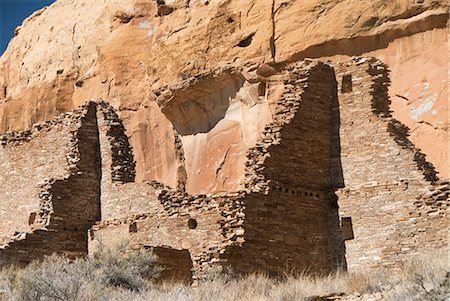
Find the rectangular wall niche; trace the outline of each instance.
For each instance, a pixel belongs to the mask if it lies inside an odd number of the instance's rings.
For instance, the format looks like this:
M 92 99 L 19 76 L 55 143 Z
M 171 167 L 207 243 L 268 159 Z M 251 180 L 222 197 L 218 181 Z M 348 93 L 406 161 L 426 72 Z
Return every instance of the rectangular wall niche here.
M 138 231 L 137 227 L 137 223 L 135 222 L 134 222 L 130 224 L 129 227 L 129 233 L 137 233 Z
M 342 236 L 344 240 L 350 240 L 354 239 L 353 227 L 352 226 L 352 221 L 351 217 L 342 217 L 341 220 L 341 224 Z
M 352 92 L 352 75 L 344 75 L 342 79 L 342 83 L 341 88 L 342 93 L 345 93 Z

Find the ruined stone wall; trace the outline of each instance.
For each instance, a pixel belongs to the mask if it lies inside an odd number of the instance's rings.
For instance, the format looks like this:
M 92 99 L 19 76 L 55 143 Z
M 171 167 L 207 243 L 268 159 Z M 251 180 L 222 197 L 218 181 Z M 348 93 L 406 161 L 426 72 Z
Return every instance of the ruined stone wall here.
M 100 222 L 91 229 L 89 243 L 89 252 L 95 252 L 101 244 L 113 248 L 117 243 L 129 242 L 131 249 L 135 248 L 165 246 L 175 250 L 188 249 L 193 267 L 194 279 L 201 277 L 203 273 L 222 262 L 220 258 L 224 253 L 226 247 L 235 243 L 242 243 L 238 238 L 242 239 L 244 233 L 242 227 L 243 222 L 242 207 L 237 195 L 204 195 L 192 196 L 172 190 L 157 183 L 148 183 L 158 190 L 158 197 L 159 207 L 155 205 L 151 212 L 131 215 L 127 217 Z
M 346 256 L 349 270 L 353 270 L 366 268 L 395 267 L 414 256 L 430 250 L 448 247 L 448 209 L 450 202 L 448 195 L 439 190 L 438 194 L 442 194 L 439 201 L 420 197 L 435 188 L 425 186 L 416 182 L 393 182 L 385 184 L 361 186 L 357 189 L 343 189 L 339 194 L 340 217 L 352 217 L 354 240 L 346 240 Z
M 106 171 L 105 178 L 113 182 L 122 183 L 135 182 L 135 167 L 136 165 L 131 147 L 128 141 L 128 137 L 125 133 L 125 129 L 121 119 L 118 116 L 113 108 L 104 102 L 99 102 L 98 115 L 98 120 L 103 123 L 100 125 L 107 131 L 101 135 L 103 139 L 106 134 L 109 143 L 108 153 L 104 155 L 106 161 L 110 167 L 110 169 Z M 104 150 L 108 145 L 105 140 Z
M 45 125 L 35 127 L 28 132 L 4 134 L 0 136 L 1 145 L 0 150 L 0 245 L 8 241 L 15 232 L 24 232 L 29 230 L 30 214 L 38 212 L 42 198 L 40 184 L 44 184 L 46 179 L 60 178 L 67 174 L 69 169 L 68 157 L 71 153 L 70 144 L 70 127 L 51 128 Z
M 97 103 L 89 102 L 86 107 L 86 111 L 80 119 L 80 126 L 74 134 L 79 158 L 75 166 L 76 168 L 69 177 L 55 181 L 50 190 L 52 196 L 53 210 L 49 229 L 59 230 L 82 231 L 83 233 L 98 220 L 100 220 L 100 183 L 101 173 L 100 169 L 99 136 L 97 121 Z
M 279 85 L 279 80 L 284 81 L 285 91 L 274 109 L 275 117 L 256 144 L 248 153 L 246 191 L 244 192 L 190 196 L 179 192 L 171 192 L 165 188 L 160 192 L 158 198 L 164 208 L 163 212 L 157 210 L 142 217 L 96 225 L 92 236 L 111 244 L 120 237 L 131 239 L 133 244 L 153 246 L 163 244 L 175 249 L 188 248 L 193 262 L 194 277 L 201 278 L 203 273 L 214 267 L 229 266 L 235 271 L 244 273 L 263 270 L 275 275 L 289 271 L 320 273 L 330 273 L 343 265 L 342 241 L 339 236 L 336 198 L 330 189 L 335 158 L 335 147 L 332 143 L 338 143 L 335 108 L 337 107 L 336 84 L 332 68 L 315 62 L 307 63 L 293 67 L 269 84 Z M 310 146 L 318 133 L 325 137 L 317 150 Z M 297 176 L 291 178 L 288 173 L 277 166 L 282 165 Z M 189 230 L 189 220 L 196 220 L 197 228 Z M 318 179 L 310 185 L 309 177 L 317 174 Z M 289 169 L 286 162 L 290 162 Z
M 262 190 L 256 187 L 263 187 L 270 181 L 288 185 L 320 190 L 327 190 L 331 188 L 333 170 L 337 169 L 335 162 L 336 151 L 334 149 L 339 143 L 336 126 L 340 121 L 334 112 L 338 105 L 337 100 L 336 83 L 333 70 L 325 64 L 312 61 L 306 61 L 293 67 L 287 68 L 284 78 L 285 91 L 276 105 L 274 111 L 274 121 L 267 125 L 256 146 L 249 150 L 246 174 L 247 187 L 252 190 L 258 192 Z
M 280 143 L 274 143 L 269 149 L 270 157 L 266 159 L 264 173 L 266 178 L 285 184 L 321 190 L 330 188 L 331 176 L 332 124 L 333 120 L 332 115 L 333 107 L 337 107 L 337 97 L 336 84 L 333 69 L 322 63 L 311 63 L 310 69 L 295 67 L 287 69 L 292 79 L 285 84 L 287 92 L 283 95 L 276 112 L 276 118 L 284 123 L 280 133 Z
M 0 265 L 13 263 L 25 264 L 34 259 L 38 259 L 53 253 L 63 253 L 72 257 L 81 256 L 87 253 L 86 231 L 94 222 L 100 218 L 100 186 L 99 153 L 98 134 L 96 116 L 96 107 L 95 103 L 90 103 L 79 110 L 66 114 L 46 125 L 58 130 L 58 137 L 61 132 L 67 134 L 67 138 L 70 142 L 69 152 L 65 154 L 66 158 L 67 173 L 57 178 L 50 178 L 39 184 L 41 191 L 39 195 L 41 199 L 37 210 L 31 214 L 26 224 L 30 225 L 27 230 L 10 237 L 8 242 L 3 245 L 0 251 Z M 65 131 L 60 129 L 68 127 Z M 35 171 L 39 171 L 38 167 Z
M 101 204 L 102 220 L 89 231 L 89 252 L 95 252 L 102 245 L 113 247 L 118 244 L 129 242 L 131 248 L 151 248 L 161 246 L 167 246 L 172 251 L 185 249 L 189 250 L 191 264 L 195 273 L 195 277 L 208 267 L 204 263 L 208 264 L 219 258 L 218 250 L 230 244 L 223 226 L 223 210 L 219 205 L 224 197 L 214 197 L 202 195 L 191 196 L 180 190 L 175 190 L 155 181 L 138 183 L 133 181 L 126 182 L 114 175 L 114 171 L 128 169 L 133 166 L 134 160 L 132 150 L 128 147 L 127 138 L 121 123 L 113 108 L 104 102 L 100 102 L 98 112 L 100 151 L 102 159 L 101 166 L 102 173 L 101 186 Z M 115 154 L 126 154 L 126 160 L 113 160 Z
M 155 206 L 158 206 L 154 188 L 146 183 L 136 183 L 134 178 L 135 170 L 135 162 L 133 152 L 130 145 L 121 120 L 111 106 L 104 102 L 100 101 L 97 114 L 98 118 L 99 136 L 99 153 L 101 157 L 101 212 L 102 220 L 110 220 L 121 218 L 140 213 L 151 212 Z
M 425 179 L 436 180 L 435 172 L 424 159 L 422 154 L 407 140 L 407 133 L 404 128 L 390 116 L 389 109 L 390 102 L 387 92 L 389 81 L 387 66 L 378 61 L 364 62 L 363 58 L 361 63 L 355 62 L 344 63 L 336 66 L 337 79 L 339 84 L 339 98 L 341 118 L 341 154 L 344 177 L 346 186 L 355 186 L 373 181 L 378 182 L 387 182 L 403 179 L 421 181 Z M 351 83 L 351 91 L 343 92 L 343 75 L 349 76 L 347 78 Z
M 339 214 L 343 218 L 351 217 L 354 238 L 346 241 L 346 258 L 350 270 L 372 267 L 389 266 L 398 266 L 401 262 L 422 251 L 446 247 L 448 243 L 448 195 L 445 191 L 447 186 L 438 187 L 432 183 L 437 180 L 436 174 L 431 164 L 427 163 L 424 156 L 407 138 L 407 128 L 392 118 L 389 111 L 390 102 L 387 93 L 389 82 L 387 67 L 380 62 L 373 59 L 358 59 L 347 63 L 337 64 L 336 68 L 339 87 L 339 97 L 341 117 L 341 156 L 345 187 L 338 192 Z M 431 200 L 422 195 L 439 196 Z
M 299 272 L 307 270 L 313 273 L 328 273 L 344 265 L 342 243 L 337 226 L 338 222 L 336 198 L 330 189 L 333 179 L 332 175 L 335 168 L 334 148 L 333 143 L 339 143 L 334 123 L 338 122 L 333 110 L 337 107 L 337 99 L 336 84 L 332 68 L 321 63 L 307 61 L 287 69 L 284 81 L 286 89 L 275 109 L 274 121 L 268 125 L 257 145 L 249 151 L 247 165 L 247 190 L 253 192 L 244 198 L 245 209 L 244 236 L 245 241 L 242 248 L 231 247 L 230 253 L 224 256 L 240 271 L 248 272 L 260 269 L 275 274 L 288 270 Z
M 347 265 L 351 269 L 397 265 L 416 253 L 447 246 L 450 183 L 437 181 L 436 173 L 424 156 L 408 139 L 407 129 L 390 116 L 387 92 L 389 80 L 387 67 L 375 60 L 356 59 L 351 62 L 336 65 L 337 77 L 331 66 L 311 60 L 288 66 L 284 71 L 258 83 L 240 82 L 228 100 L 220 98 L 225 105 L 216 124 L 194 125 L 208 127 L 205 141 L 199 133 L 184 132 L 193 129 L 189 124 L 177 124 L 174 130 L 174 146 L 178 183 L 176 189 L 155 181 L 136 181 L 135 157 L 122 121 L 112 106 L 100 100 L 93 102 L 46 125 L 38 125 L 31 131 L 18 134 L 11 133 L 1 136 L 0 170 L 11 177 L 0 178 L 18 192 L 25 183 L 27 188 L 19 193 L 31 199 L 11 208 L 20 218 L 13 228 L 6 223 L 0 225 L 7 231 L 0 250 L 0 264 L 15 262 L 23 264 L 54 252 L 75 256 L 93 252 L 103 244 L 110 247 L 129 241 L 131 250 L 141 248 L 157 248 L 165 260 L 179 253 L 180 273 L 186 276 L 186 268 L 191 266 L 194 279 L 203 278 L 206 272 L 228 266 L 240 274 L 263 270 L 274 276 L 288 272 L 330 273 Z M 206 169 L 232 178 L 233 184 L 224 192 L 193 194 L 189 180 L 200 181 Z M 176 106 L 176 100 L 183 102 L 190 93 L 202 100 L 202 83 L 195 88 L 183 87 L 173 103 L 161 101 L 160 106 Z M 243 110 L 255 108 L 247 117 L 262 111 L 266 115 L 243 131 Z M 24 162 L 31 153 L 31 166 L 18 164 L 26 182 L 9 170 L 9 160 Z M 10 205 L 6 199 L 0 203 L 0 214 L 6 215 Z M 16 197 L 1 185 L 0 190 L 8 199 Z M 244 151 L 246 155 L 236 161 L 226 161 Z M 182 109 L 176 108 L 169 114 L 182 115 Z M 50 155 L 53 145 L 63 152 Z M 55 160 L 53 170 L 47 163 L 50 157 Z M 212 162 L 204 156 L 214 150 Z M 265 85 L 263 98 L 256 90 Z M 233 171 L 241 162 L 245 169 Z M 50 175 L 43 180 L 39 172 Z M 212 183 L 221 177 L 207 179 Z M 197 192 L 204 188 L 200 182 Z
M 249 194 L 243 200 L 246 209 L 242 212 L 246 215 L 243 227 L 245 233 L 242 246 L 230 246 L 223 256 L 227 265 L 231 266 L 234 271 L 246 273 L 258 271 L 265 271 L 272 275 L 281 275 L 287 272 L 299 273 L 303 272 L 325 274 L 335 271 L 342 263 L 335 261 L 329 235 L 328 212 L 332 209 L 330 203 L 327 202 L 328 195 L 322 192 L 299 189 L 271 188 L 270 194 Z M 337 219 L 336 213 L 333 219 Z

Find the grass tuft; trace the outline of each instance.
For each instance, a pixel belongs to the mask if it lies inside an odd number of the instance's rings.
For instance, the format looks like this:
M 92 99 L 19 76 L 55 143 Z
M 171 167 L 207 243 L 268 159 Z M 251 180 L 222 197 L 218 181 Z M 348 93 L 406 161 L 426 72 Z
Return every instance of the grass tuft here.
M 101 248 L 99 252 L 85 259 L 70 260 L 64 257 L 53 255 L 39 262 L 35 262 L 22 269 L 11 267 L 0 271 L 0 299 L 21 301 L 30 300 L 72 300 L 76 301 L 93 300 L 113 300 L 198 301 L 221 300 L 226 301 L 290 301 L 333 300 L 331 296 L 338 296 L 342 301 L 365 300 L 450 300 L 450 276 L 449 262 L 445 252 L 434 253 L 415 258 L 398 270 L 350 273 L 339 272 L 325 277 L 316 277 L 304 275 L 287 276 L 282 280 L 277 280 L 262 274 L 256 274 L 241 276 L 213 273 L 204 281 L 193 287 L 171 282 L 164 282 L 156 286 L 155 280 L 162 269 L 156 265 L 157 260 L 150 251 L 143 250 L 131 253 L 125 251 L 127 247 L 118 247 L 113 250 Z

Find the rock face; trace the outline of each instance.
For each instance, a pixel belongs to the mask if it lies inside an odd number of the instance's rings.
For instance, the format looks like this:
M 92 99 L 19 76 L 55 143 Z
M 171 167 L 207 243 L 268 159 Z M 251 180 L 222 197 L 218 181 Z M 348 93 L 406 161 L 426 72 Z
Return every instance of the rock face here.
M 412 141 L 422 148 L 444 178 L 449 176 L 448 155 L 448 108 L 447 97 L 448 87 L 446 67 L 448 60 L 446 24 L 448 18 L 447 1 L 386 1 L 356 2 L 351 0 L 341 1 L 165 1 L 163 10 L 157 1 L 129 0 L 116 0 L 105 3 L 85 0 L 59 0 L 48 8 L 37 12 L 26 20 L 0 60 L 0 131 L 27 129 L 36 122 L 45 121 L 80 105 L 93 98 L 104 98 L 115 107 L 123 121 L 137 158 L 136 175 L 138 180 L 158 180 L 173 187 L 177 182 L 174 145 L 175 138 L 170 120 L 155 102 L 157 91 L 167 95 L 163 88 L 177 84 L 184 79 L 203 74 L 228 66 L 242 68 L 244 77 L 250 81 L 256 76 L 255 71 L 263 62 L 275 67 L 307 57 L 331 57 L 367 54 L 378 56 L 390 65 L 394 116 L 412 128 Z M 219 190 L 234 183 L 224 184 L 225 175 L 209 182 L 219 182 L 194 189 Z M 223 158 L 221 154 L 209 161 L 218 169 Z M 236 166 L 230 162 L 221 167 L 220 172 Z M 235 147 L 228 156 L 238 156 L 239 147 Z M 195 107 L 191 107 L 187 114 L 196 114 Z M 211 134 L 208 140 L 217 136 Z
M 56 251 L 78 257 L 96 248 L 98 238 L 110 245 L 120 239 L 130 240 L 134 247 L 159 247 L 162 259 L 187 248 L 192 262 L 183 262 L 183 279 L 189 266 L 197 277 L 211 267 L 229 265 L 241 273 L 263 269 L 275 274 L 286 268 L 328 273 L 346 265 L 351 269 L 395 265 L 424 249 L 445 247 L 448 224 L 448 183 L 437 180 L 448 177 L 448 137 L 447 68 L 447 3 L 443 1 L 276 1 L 164 1 L 116 0 L 105 3 L 83 0 L 59 0 L 50 7 L 33 14 L 20 28 L 0 61 L 0 133 L 2 138 L 0 172 L 0 231 L 0 263 L 9 263 L 13 257 L 22 263 Z M 387 63 L 353 56 L 364 54 L 380 57 Z M 306 57 L 329 61 L 322 64 Z M 37 247 L 47 240 L 46 248 Z

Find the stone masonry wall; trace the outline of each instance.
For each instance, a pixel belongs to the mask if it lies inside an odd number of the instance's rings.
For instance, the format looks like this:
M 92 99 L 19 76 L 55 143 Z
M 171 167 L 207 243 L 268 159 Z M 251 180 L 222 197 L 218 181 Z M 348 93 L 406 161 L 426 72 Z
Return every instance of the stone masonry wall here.
M 448 193 L 448 186 L 435 183 L 437 177 L 432 165 L 426 162 L 424 155 L 407 139 L 407 128 L 391 117 L 389 110 L 390 101 L 387 92 L 389 81 L 387 66 L 374 59 L 365 59 L 357 58 L 350 62 L 336 65 L 336 69 L 339 86 L 339 97 L 341 117 L 341 156 L 345 187 L 339 191 L 339 210 L 341 218 L 351 217 L 354 235 L 354 239 L 346 241 L 346 256 L 349 270 L 362 269 L 370 267 L 377 268 L 383 266 L 397 266 L 414 255 L 427 250 L 442 248 L 448 246 L 448 208 L 449 204 Z
M 9 241 L 15 232 L 25 232 L 29 230 L 30 214 L 36 215 L 43 197 L 40 186 L 46 183 L 42 179 L 58 178 L 62 177 L 68 173 L 69 165 L 66 157 L 71 153 L 70 144 L 70 127 L 51 128 L 47 125 L 37 125 L 31 131 L 14 134 L 9 132 L 0 136 L 1 145 L 0 150 L 0 245 Z
M 426 174 L 431 179 L 436 180 L 435 173 L 429 164 L 422 161 L 417 162 L 415 158 L 424 157 L 407 139 L 406 132 L 397 130 L 400 124 L 391 117 L 388 109 L 389 99 L 387 92 L 389 80 L 387 67 L 378 61 L 368 62 L 363 59 L 362 62 L 353 62 L 345 63 L 336 66 L 337 79 L 339 84 L 339 98 L 341 118 L 341 154 L 345 185 L 351 187 L 370 182 L 386 182 L 404 179 L 420 181 L 424 180 Z M 351 75 L 352 91 L 342 93 L 342 79 L 344 75 Z
M 38 185 L 41 190 L 39 195 L 41 200 L 37 211 L 30 215 L 28 223 L 30 227 L 26 231 L 18 233 L 10 238 L 0 251 L 0 265 L 13 263 L 25 264 L 31 261 L 53 253 L 63 253 L 72 257 L 81 256 L 87 253 L 87 239 L 86 231 L 100 216 L 100 190 L 99 181 L 100 177 L 98 149 L 98 136 L 96 116 L 96 107 L 95 103 L 90 103 L 79 110 L 63 115 L 45 126 L 65 127 L 69 128 L 67 137 L 70 142 L 70 150 L 66 155 L 67 173 L 55 179 L 51 178 Z
M 310 66 L 297 66 L 286 69 L 292 79 L 285 82 L 286 91 L 277 107 L 275 120 L 274 124 L 281 121 L 280 140 L 268 149 L 270 156 L 264 161 L 265 167 L 263 172 L 266 178 L 277 182 L 289 185 L 321 190 L 330 188 L 331 180 L 332 157 L 331 153 L 332 118 L 333 108 L 338 106 L 336 84 L 333 69 L 322 63 L 309 62 Z
M 96 224 L 90 232 L 89 249 L 94 252 L 99 243 L 111 246 L 122 241 L 130 241 L 131 248 L 166 246 L 172 249 L 188 249 L 192 260 L 194 279 L 202 278 L 207 270 L 229 266 L 235 271 L 244 273 L 263 270 L 274 275 L 288 271 L 319 273 L 328 273 L 344 265 L 337 213 L 336 197 L 330 189 L 333 179 L 335 143 L 339 143 L 336 128 L 336 84 L 332 68 L 316 62 L 307 62 L 291 68 L 273 81 L 278 85 L 280 80 L 285 81 L 286 90 L 276 107 L 274 122 L 266 127 L 266 131 L 253 149 L 248 152 L 246 191 L 239 192 L 190 196 L 183 191 L 170 189 L 157 182 L 143 183 L 114 183 L 108 173 L 115 168 L 110 160 L 112 144 L 108 138 L 110 120 L 100 118 L 100 139 L 103 171 L 102 188 L 102 215 L 106 220 Z M 310 146 L 318 134 L 325 137 L 315 148 Z M 294 177 L 279 167 L 291 170 Z
M 264 271 L 274 276 L 289 272 L 298 273 L 305 272 L 317 274 L 326 274 L 336 270 L 341 262 L 334 262 L 333 251 L 329 237 L 328 211 L 333 208 L 326 202 L 328 195 L 322 192 L 304 190 L 300 188 L 292 189 L 278 187 L 272 189 L 267 195 L 254 193 L 246 196 L 243 200 L 246 208 L 243 212 L 245 219 L 243 226 L 244 233 L 242 246 L 229 246 L 223 257 L 228 265 L 236 272 L 248 273 L 258 271 Z M 337 220 L 337 214 L 333 217 Z
M 300 272 L 307 270 L 312 273 L 328 273 L 344 265 L 342 242 L 337 226 L 338 220 L 336 198 L 330 188 L 334 179 L 332 175 L 336 167 L 333 143 L 339 143 L 334 123 L 338 122 L 332 110 L 337 107 L 337 93 L 333 70 L 327 65 L 309 60 L 287 69 L 285 80 L 285 91 L 275 109 L 274 121 L 268 125 L 257 146 L 249 151 L 247 166 L 247 189 L 253 193 L 244 198 L 245 210 L 244 235 L 245 241 L 241 249 L 233 248 L 227 258 L 228 262 L 233 262 L 237 269 L 246 272 L 257 270 L 265 270 L 275 274 L 288 270 Z
M 100 151 L 102 159 L 101 202 L 102 221 L 96 224 L 90 232 L 89 247 L 89 252 L 94 252 L 102 244 L 109 247 L 113 247 L 120 243 L 129 242 L 131 248 L 149 248 L 161 246 L 169 247 L 171 253 L 176 254 L 175 250 L 188 249 L 190 254 L 196 278 L 206 268 L 205 264 L 218 259 L 219 250 L 233 242 L 226 237 L 232 237 L 233 226 L 227 225 L 223 220 L 229 221 L 227 210 L 224 204 L 230 197 L 206 195 L 190 196 L 182 190 L 174 190 L 156 181 L 139 183 L 132 181 L 127 182 L 119 180 L 113 176 L 115 170 L 122 170 L 133 165 L 134 160 L 132 151 L 128 146 L 126 135 L 122 127 L 116 125 L 121 123 L 113 108 L 104 102 L 99 102 L 98 113 Z M 128 154 L 126 161 L 121 160 L 113 161 L 114 153 L 121 154 Z M 195 227 L 188 223 L 195 221 Z
M 235 200 L 238 196 L 204 195 L 190 196 L 182 192 L 178 192 L 155 182 L 146 184 L 157 190 L 159 207 L 155 204 L 151 212 L 131 215 L 127 217 L 100 222 L 90 230 L 89 251 L 94 253 L 100 244 L 110 247 L 122 242 L 128 241 L 131 248 L 147 248 L 163 246 L 176 250 L 188 249 L 191 257 L 194 275 L 194 279 L 201 277 L 202 273 L 209 269 L 215 264 L 219 264 L 221 255 L 225 252 L 225 247 L 234 243 L 238 238 L 244 236 L 241 228 L 243 216 L 238 214 L 237 206 L 240 202 Z
M 99 115 L 98 119 L 102 122 L 101 126 L 107 126 L 107 130 L 106 134 L 109 142 L 109 152 L 105 159 L 107 159 L 110 166 L 110 175 L 107 175 L 107 179 L 113 182 L 123 183 L 134 182 L 135 180 L 135 168 L 136 164 L 130 144 L 126 135 L 124 125 L 113 108 L 104 102 L 100 101 L 99 104 Z
M 448 208 L 450 204 L 448 193 L 448 184 L 445 188 L 447 192 L 440 190 L 434 190 L 440 195 L 440 200 L 434 200 L 422 197 L 427 194 L 432 187 L 428 187 L 416 182 L 394 182 L 385 184 L 361 186 L 357 189 L 343 189 L 339 194 L 340 216 L 345 217 L 352 217 L 354 240 L 346 240 L 346 257 L 349 270 L 385 267 L 398 267 L 403 262 L 416 255 L 436 249 L 448 248 Z
M 0 170 L 5 176 L 0 175 L 2 198 L 0 212 L 6 219 L 0 226 L 4 237 L 0 237 L 0 265 L 12 263 L 26 264 L 31 260 L 56 252 L 74 257 L 95 251 L 102 244 L 110 247 L 129 241 L 130 249 L 149 248 L 157 250 L 164 260 L 176 255 L 181 268 L 177 270 L 173 264 L 168 273 L 185 280 L 190 277 L 188 270 L 192 270 L 194 280 L 203 278 L 208 271 L 230 267 L 239 274 L 264 270 L 273 276 L 291 272 L 325 274 L 347 267 L 351 269 L 397 265 L 418 252 L 445 247 L 448 243 L 448 215 L 450 182 L 438 181 L 436 173 L 424 156 L 408 139 L 408 129 L 390 117 L 387 93 L 389 80 L 387 67 L 376 60 L 357 58 L 350 62 L 336 65 L 336 74 L 331 66 L 316 61 L 308 60 L 289 66 L 282 72 L 265 80 L 266 88 L 284 86 L 284 92 L 273 106 L 272 119 L 254 146 L 248 150 L 243 191 L 188 195 L 182 176 L 176 190 L 157 182 L 136 182 L 134 155 L 122 122 L 113 107 L 99 99 L 44 125 L 37 125 L 30 131 L 19 133 L 7 133 L 0 136 Z M 9 211 L 17 213 L 20 219 L 8 223 L 6 215 Z M 176 139 L 175 147 L 182 149 L 182 139 Z M 350 221 L 353 238 L 346 233 Z M 50 155 L 54 146 L 58 151 Z M 186 154 L 180 153 L 181 162 Z M 20 180 L 17 172 L 24 173 Z
M 101 163 L 101 212 L 102 220 L 110 220 L 121 218 L 140 213 L 151 212 L 153 207 L 157 205 L 155 191 L 151 186 L 145 183 L 136 183 L 134 178 L 135 170 L 135 162 L 132 150 L 125 132 L 122 122 L 117 115 L 115 111 L 111 106 L 104 102 L 98 100 L 98 120 Z

